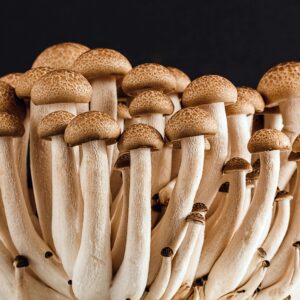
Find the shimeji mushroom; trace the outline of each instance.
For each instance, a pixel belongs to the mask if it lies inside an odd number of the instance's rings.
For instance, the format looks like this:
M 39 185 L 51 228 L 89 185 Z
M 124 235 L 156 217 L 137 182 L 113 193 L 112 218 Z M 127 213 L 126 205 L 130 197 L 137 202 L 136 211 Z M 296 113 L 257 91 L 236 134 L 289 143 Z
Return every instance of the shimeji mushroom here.
M 267 108 L 266 107 L 262 113 L 261 113 L 264 117 L 264 128 L 267 128 L 276 129 L 281 131 L 283 127 L 283 123 L 282 116 L 280 112 L 278 105 L 277 107 Z
M 21 255 L 17 255 L 19 256 L 16 256 L 13 262 L 13 264 L 15 272 L 15 284 L 16 282 L 15 299 L 18 300 L 29 300 L 29 296 L 27 283 L 26 280 L 25 268 L 29 266 L 29 262 L 26 256 Z
M 166 128 L 166 138 L 172 142 L 181 141 L 182 157 L 181 164 L 176 184 L 166 211 L 160 222 L 154 229 L 152 233 L 150 270 L 149 271 L 148 284 L 152 283 L 158 271 L 161 261 L 158 249 L 162 248 L 166 245 L 170 245 L 184 225 L 184 218 L 188 215 L 192 208 L 198 186 L 199 186 L 202 174 L 204 159 L 205 143 L 204 135 L 214 135 L 217 131 L 217 125 L 215 121 L 208 112 L 198 107 L 193 107 L 180 110 L 168 121 Z
M 1 77 L 0 76 L 0 81 L 4 81 L 6 83 L 10 85 L 14 88 L 15 88 L 17 84 L 19 79 L 22 75 L 22 73 L 18 72 L 14 73 L 10 73 L 5 75 Z
M 65 142 L 71 146 L 82 145 L 82 159 L 80 171 L 80 176 L 84 205 L 83 225 L 82 230 L 81 242 L 77 258 L 74 265 L 72 283 L 75 296 L 80 299 L 94 299 L 98 297 L 104 300 L 110 299 L 109 290 L 111 282 L 112 270 L 110 236 L 110 187 L 109 182 L 110 174 L 107 150 L 107 144 L 113 144 L 120 134 L 120 129 L 114 119 L 110 116 L 104 113 L 94 111 L 90 111 L 79 115 L 70 121 L 65 131 Z
M 260 246 L 259 244 L 264 227 L 267 224 L 269 217 L 272 213 L 272 207 L 276 192 L 279 175 L 280 163 L 280 151 L 285 151 L 290 149 L 290 142 L 288 138 L 285 134 L 274 129 L 263 129 L 256 131 L 249 141 L 248 146 L 250 153 L 260 153 L 260 160 L 261 168 L 257 186 L 249 209 L 242 223 L 225 249 L 212 268 L 205 287 L 205 298 L 209 300 L 214 300 L 237 288 L 247 271 L 247 269 L 256 250 Z
M 111 299 L 129 299 L 136 300 L 140 299 L 144 292 L 146 285 L 149 265 L 151 233 L 151 150 L 158 150 L 162 148 L 163 144 L 162 138 L 158 131 L 146 124 L 135 124 L 128 127 L 123 133 L 118 143 L 118 146 L 121 153 L 130 151 L 130 185 L 127 232 L 125 252 L 123 261 L 113 281 L 111 289 Z

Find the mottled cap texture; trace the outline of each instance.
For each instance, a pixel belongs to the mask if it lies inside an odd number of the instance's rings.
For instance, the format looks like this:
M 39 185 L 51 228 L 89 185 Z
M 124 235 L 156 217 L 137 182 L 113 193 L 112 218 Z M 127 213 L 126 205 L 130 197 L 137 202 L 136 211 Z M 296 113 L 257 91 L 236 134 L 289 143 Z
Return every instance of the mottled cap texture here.
M 231 82 L 225 78 L 218 75 L 206 75 L 198 78 L 194 80 L 188 85 L 183 93 L 182 100 L 182 105 L 185 107 L 196 106 L 204 104 L 208 104 L 222 102 L 226 105 L 234 103 L 237 101 L 237 90 L 235 86 Z
M 137 66 L 132 69 L 124 78 L 122 82 L 122 88 L 124 92 L 128 95 L 132 96 L 136 95 L 141 92 L 147 90 L 156 90 L 161 91 L 167 94 L 176 91 L 176 80 L 174 76 L 171 71 L 167 68 L 161 65 L 153 63 L 146 63 Z
M 88 51 L 82 54 L 74 63 L 72 69 L 75 71 L 80 73 L 84 76 L 89 79 L 93 79 L 106 76 L 123 76 L 129 72 L 132 68 L 130 63 L 125 56 L 124 56 L 119 52 L 115 50 L 104 48 L 96 48 Z
M 15 115 L 5 112 L 0 112 L 0 136 L 2 137 L 6 136 L 7 137 L 19 137 L 23 136 L 25 130 L 21 120 Z
M 124 103 L 123 102 L 119 102 L 117 106 L 117 117 L 121 119 L 130 119 L 132 118 L 130 114 L 128 106 Z
M 63 135 L 67 126 L 74 117 L 74 115 L 66 111 L 55 111 L 45 116 L 41 121 L 38 127 L 38 134 L 40 138 L 45 139 L 49 139 L 53 136 L 59 135 Z
M 79 43 L 66 42 L 51 46 L 42 51 L 35 60 L 31 68 L 44 67 L 50 67 L 56 69 L 70 69 L 75 61 L 80 55 L 89 50 L 89 48 Z
M 17 84 L 20 77 L 21 77 L 22 73 L 18 72 L 14 73 L 12 73 L 5 75 L 1 77 L 0 76 L 0 80 L 5 82 L 12 86 L 14 88 L 15 88 Z
M 300 135 L 298 135 L 294 141 L 292 145 L 292 151 L 295 152 L 300 152 Z
M 130 104 L 129 109 L 130 114 L 134 117 L 138 117 L 145 114 L 158 114 L 169 115 L 173 113 L 174 107 L 173 103 L 169 96 L 159 91 L 149 90 L 143 92 L 139 94 L 132 100 Z
M 285 151 L 289 150 L 291 146 L 289 138 L 282 132 L 278 130 L 274 129 L 262 129 L 255 132 L 250 139 L 248 143 L 248 149 L 250 153 L 256 153 L 276 150 Z
M 289 192 L 285 191 L 279 191 L 276 195 L 275 200 L 276 202 L 283 201 L 290 201 L 294 198 L 293 197 Z
M 129 168 L 130 166 L 130 153 L 128 152 L 124 152 L 126 153 L 121 153 L 118 158 L 116 162 L 115 163 L 114 168 L 117 169 L 122 169 Z
M 276 106 L 281 102 L 293 98 L 300 98 L 300 62 L 285 62 L 287 63 L 282 63 L 275 66 L 270 69 L 264 74 L 259 83 L 257 89 L 263 96 L 267 107 L 271 107 Z
M 67 70 L 55 70 L 45 75 L 38 80 L 33 86 L 31 92 L 31 101 L 36 105 L 59 103 L 87 103 L 90 101 L 92 93 L 92 88 L 90 84 L 84 76 L 79 73 Z
M 108 145 L 116 142 L 120 135 L 120 129 L 116 121 L 111 117 L 108 114 L 96 111 L 91 111 L 80 114 L 71 120 L 66 129 L 64 137 L 65 141 L 68 145 L 73 146 L 79 145 L 90 141 L 97 140 L 105 140 Z
M 15 88 L 17 96 L 20 98 L 30 98 L 31 90 L 34 84 L 42 77 L 48 73 L 54 70 L 53 68 L 45 67 L 38 67 L 38 68 L 27 70 L 22 76 L 21 75 L 17 83 Z
M 172 142 L 188 137 L 203 135 L 212 135 L 216 134 L 217 130 L 217 126 L 216 122 L 210 114 L 206 111 L 197 107 L 188 107 L 180 110 L 172 116 L 169 120 L 166 125 L 166 131 L 165 129 L 167 139 Z
M 232 158 L 225 163 L 223 167 L 223 173 L 226 174 L 237 171 L 246 171 L 247 173 L 252 171 L 252 167 L 250 163 L 246 160 L 242 158 L 238 157 L 233 157 L 235 158 Z
M 188 75 L 179 69 L 174 67 L 167 67 L 171 72 L 175 78 L 176 80 L 176 85 L 175 92 L 179 94 L 183 93 L 183 92 L 188 85 L 191 81 Z
M 162 149 L 164 143 L 162 137 L 158 131 L 154 128 L 148 125 L 144 124 L 133 124 L 128 127 L 122 134 L 118 143 L 118 147 L 121 153 L 136 149 L 143 148 L 149 148 L 154 151 Z

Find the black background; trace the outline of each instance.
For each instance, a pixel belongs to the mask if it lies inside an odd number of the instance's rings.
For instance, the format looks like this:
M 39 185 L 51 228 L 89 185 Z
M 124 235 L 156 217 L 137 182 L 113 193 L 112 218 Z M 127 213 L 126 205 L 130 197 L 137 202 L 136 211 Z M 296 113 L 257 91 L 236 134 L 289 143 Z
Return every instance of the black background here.
M 145 62 L 156 62 L 181 68 L 193 78 L 203 74 L 220 74 L 231 80 L 237 85 L 255 86 L 261 76 L 269 67 L 280 62 L 300 59 L 300 0 L 280 1 L 248 0 L 232 1 L 228 0 L 218 1 L 156 1 L 100 1 L 25 1 L 0 1 L 0 30 L 1 34 L 0 55 L 0 74 L 25 70 L 29 68 L 37 54 L 51 44 L 67 41 L 79 42 L 91 47 L 106 47 L 119 50 L 135 65 Z

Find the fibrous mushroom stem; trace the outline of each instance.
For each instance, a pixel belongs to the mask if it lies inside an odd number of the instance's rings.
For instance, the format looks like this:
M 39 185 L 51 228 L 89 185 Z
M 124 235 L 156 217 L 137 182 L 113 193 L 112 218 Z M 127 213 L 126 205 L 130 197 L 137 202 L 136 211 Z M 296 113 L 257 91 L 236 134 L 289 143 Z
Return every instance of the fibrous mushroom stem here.
M 16 300 L 29 300 L 28 289 L 26 277 L 27 277 L 25 272 L 25 267 L 18 266 L 18 262 L 16 259 L 13 264 L 14 268 L 15 280 L 16 284 L 15 297 Z
M 279 114 L 265 114 L 264 117 L 264 128 L 275 129 L 280 130 L 281 132 L 283 125 L 282 115 L 278 113 Z

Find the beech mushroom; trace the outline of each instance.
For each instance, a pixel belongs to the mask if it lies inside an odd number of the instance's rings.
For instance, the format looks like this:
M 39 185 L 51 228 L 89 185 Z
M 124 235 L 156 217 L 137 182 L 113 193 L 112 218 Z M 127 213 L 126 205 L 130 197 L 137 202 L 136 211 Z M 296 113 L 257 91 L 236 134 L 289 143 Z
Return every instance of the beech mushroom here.
M 3 81 L 8 84 L 14 88 L 15 88 L 18 82 L 18 81 L 22 75 L 22 73 L 18 72 L 14 73 L 10 73 L 1 77 L 0 78 L 1 81 Z
M 113 281 L 111 289 L 111 299 L 130 299 L 134 300 L 140 299 L 144 292 L 146 285 L 149 265 L 151 232 L 151 150 L 158 150 L 162 148 L 163 144 L 162 138 L 158 131 L 146 124 L 135 124 L 128 127 L 121 136 L 118 145 L 120 152 L 130 152 L 130 159 L 131 163 L 130 172 L 130 184 L 128 216 L 127 234 L 125 252 L 123 261 Z
M 19 255 L 15 257 L 13 264 L 15 271 L 16 291 L 16 300 L 29 300 L 28 289 L 25 277 L 25 271 L 24 269 L 29 266 L 29 262 L 26 256 Z
M 263 114 L 264 118 L 264 128 L 271 128 L 276 129 L 281 131 L 283 127 L 283 123 L 282 116 L 281 114 L 278 106 L 270 108 L 265 108 L 263 112 L 260 114 Z

